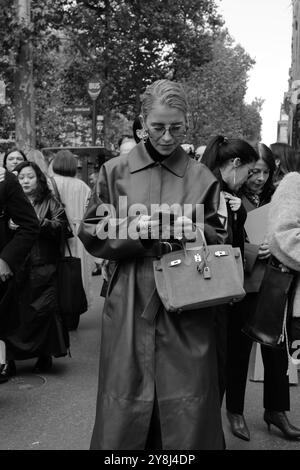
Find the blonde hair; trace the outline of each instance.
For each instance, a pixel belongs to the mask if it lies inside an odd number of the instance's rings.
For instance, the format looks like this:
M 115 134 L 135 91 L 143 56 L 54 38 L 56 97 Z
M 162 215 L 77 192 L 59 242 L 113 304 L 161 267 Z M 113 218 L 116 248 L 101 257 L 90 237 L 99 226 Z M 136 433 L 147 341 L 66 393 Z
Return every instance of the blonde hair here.
M 28 161 L 34 162 L 35 163 L 39 166 L 43 173 L 47 174 L 48 168 L 48 166 L 44 156 L 41 151 L 37 150 L 38 149 L 33 149 L 28 152 L 27 157 Z
M 153 83 L 147 87 L 142 97 L 141 113 L 145 121 L 149 114 L 154 104 L 158 102 L 158 103 L 172 107 L 182 111 L 185 116 L 186 120 L 187 120 L 188 105 L 185 93 L 183 88 L 181 84 L 177 82 L 172 81 L 166 79 L 158 80 Z

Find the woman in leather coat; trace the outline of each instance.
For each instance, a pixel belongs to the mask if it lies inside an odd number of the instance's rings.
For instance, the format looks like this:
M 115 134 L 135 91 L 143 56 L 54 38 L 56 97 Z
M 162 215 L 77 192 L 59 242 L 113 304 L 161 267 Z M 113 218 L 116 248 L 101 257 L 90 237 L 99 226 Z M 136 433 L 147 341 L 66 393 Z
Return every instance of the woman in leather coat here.
M 211 169 L 220 182 L 223 196 L 226 203 L 224 210 L 223 218 L 228 234 L 228 242 L 234 247 L 239 247 L 244 258 L 244 244 L 245 240 L 244 231 L 244 225 L 246 220 L 247 214 L 241 200 L 238 196 L 238 192 L 251 174 L 258 156 L 255 150 L 245 141 L 241 139 L 229 139 L 220 135 L 211 139 L 206 148 L 201 161 Z M 236 354 L 235 344 L 239 344 L 240 330 L 237 316 L 235 312 L 235 305 L 221 305 L 216 308 L 216 315 L 215 319 L 216 325 L 217 347 L 219 378 L 220 399 L 221 403 L 230 377 L 232 372 L 231 367 L 232 355 Z M 231 415 L 228 411 L 228 417 L 231 423 L 233 421 Z M 239 425 L 243 424 L 241 415 Z M 221 205 L 218 212 L 221 213 Z
M 184 223 L 187 236 L 196 220 L 196 204 L 204 204 L 204 228 L 207 242 L 211 244 L 223 241 L 226 235 L 217 215 L 219 200 L 219 184 L 210 171 L 203 165 L 190 158 L 181 147 L 187 127 L 187 103 L 181 86 L 175 82 L 160 80 L 149 86 L 144 93 L 142 105 L 143 139 L 128 155 L 112 159 L 104 164 L 100 170 L 97 187 L 84 219 L 79 235 L 87 250 L 94 256 L 115 261 L 115 268 L 110 279 L 102 319 L 102 332 L 96 419 L 90 449 L 142 450 L 147 449 L 223 449 L 223 441 L 219 399 L 212 309 L 208 308 L 179 314 L 166 312 L 156 292 L 153 269 L 153 261 L 157 255 L 160 244 L 152 235 L 159 228 L 159 222 L 151 214 L 152 205 L 190 204 L 191 210 L 188 216 L 174 218 L 174 224 L 168 223 L 162 227 L 162 232 L 174 232 Z M 119 215 L 119 223 L 115 236 L 104 236 L 107 227 L 114 227 Z M 136 223 L 136 236 L 129 237 L 129 226 Z M 126 196 L 127 210 L 121 217 L 121 206 Z M 138 215 L 134 208 L 146 208 L 148 214 Z M 165 240 L 172 244 L 172 236 Z
M 61 245 L 63 232 L 68 224 L 63 207 L 53 196 L 48 186 L 46 178 L 38 166 L 32 162 L 23 162 L 16 167 L 19 181 L 25 194 L 33 206 L 40 222 L 40 233 L 38 239 L 33 246 L 24 263 L 17 274 L 17 281 L 19 296 L 19 323 L 17 329 L 6 338 L 7 348 L 7 355 L 10 360 L 8 374 L 15 374 L 14 359 L 20 360 L 38 357 L 34 370 L 44 372 L 50 370 L 52 363 L 52 356 L 59 357 L 67 355 L 69 344 L 68 333 L 62 323 L 59 311 L 57 289 L 57 263 L 61 255 Z

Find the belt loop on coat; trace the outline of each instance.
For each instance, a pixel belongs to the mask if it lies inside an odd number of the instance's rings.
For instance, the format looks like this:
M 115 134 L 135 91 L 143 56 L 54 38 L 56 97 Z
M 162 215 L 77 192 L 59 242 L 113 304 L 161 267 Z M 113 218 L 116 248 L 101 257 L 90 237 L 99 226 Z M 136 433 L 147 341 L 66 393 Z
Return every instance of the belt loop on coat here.
M 154 323 L 156 316 L 161 305 L 161 301 L 157 293 L 157 291 L 155 287 L 146 305 L 142 314 L 141 317 L 151 324 Z

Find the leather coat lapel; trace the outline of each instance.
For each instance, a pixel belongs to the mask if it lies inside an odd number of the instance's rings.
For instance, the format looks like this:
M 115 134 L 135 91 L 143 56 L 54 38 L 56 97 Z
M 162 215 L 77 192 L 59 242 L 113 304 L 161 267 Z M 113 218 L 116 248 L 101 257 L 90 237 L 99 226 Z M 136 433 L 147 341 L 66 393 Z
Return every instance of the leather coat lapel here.
M 155 165 L 156 163 L 150 156 L 145 147 L 144 143 L 140 142 L 130 153 L 128 156 L 129 165 L 130 169 L 130 173 L 134 173 Z M 177 148 L 171 155 L 161 162 L 161 165 L 170 171 L 174 174 L 179 177 L 183 177 L 186 171 L 187 166 L 190 158 L 182 148 L 179 145 Z

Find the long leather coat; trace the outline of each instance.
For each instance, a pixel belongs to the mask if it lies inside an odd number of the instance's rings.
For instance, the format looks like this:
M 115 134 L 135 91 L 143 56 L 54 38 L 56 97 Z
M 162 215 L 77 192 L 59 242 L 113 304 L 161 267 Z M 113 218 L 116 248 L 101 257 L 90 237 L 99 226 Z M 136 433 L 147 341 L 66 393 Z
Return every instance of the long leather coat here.
M 39 234 L 39 222 L 31 205 L 24 193 L 17 179 L 14 175 L 3 168 L 0 168 L 0 258 L 6 262 L 14 273 L 14 276 L 7 282 L 0 281 L 0 337 L 6 334 L 15 324 L 12 320 L 13 313 L 15 310 L 15 302 L 17 290 L 15 281 L 15 274 L 19 267 L 23 262 L 37 238 Z M 13 219 L 15 223 L 18 227 L 12 238 L 9 228 L 9 219 Z
M 37 238 L 39 233 L 39 224 L 35 213 L 31 205 L 23 191 L 15 176 L 1 167 L 0 176 L 0 258 L 6 261 L 12 271 L 16 271 L 25 258 L 33 244 Z M 15 232 L 14 237 L 11 237 L 8 230 L 9 224 L 9 219 L 13 219 L 18 228 Z
M 102 319 L 102 334 L 96 420 L 91 445 L 91 449 L 144 449 L 152 414 L 155 392 L 158 400 L 163 449 L 221 449 L 223 445 L 217 378 L 217 371 L 212 313 L 210 309 L 187 312 L 180 315 L 167 313 L 157 299 L 152 264 L 151 250 L 138 239 L 112 239 L 100 240 L 96 233 L 100 226 L 107 224 L 107 217 L 96 216 L 97 208 L 102 203 L 112 204 L 118 210 L 119 196 L 128 196 L 128 207 L 137 203 L 145 204 L 150 212 L 150 204 L 201 203 L 205 204 L 205 231 L 208 243 L 218 242 L 225 235 L 216 213 L 219 201 L 219 183 L 207 168 L 191 159 L 180 147 L 169 157 L 160 163 L 154 162 L 146 150 L 144 144 L 140 143 L 126 156 L 113 159 L 103 165 L 100 172 L 96 190 L 78 234 L 87 249 L 94 256 L 118 261 L 110 281 Z M 123 220 L 122 225 L 133 220 L 129 217 Z
M 66 229 L 67 221 L 65 211 L 59 202 L 53 196 L 49 196 L 40 203 L 33 206 L 40 221 L 40 232 L 39 237 L 33 246 L 25 262 L 18 272 L 16 277 L 18 290 L 19 316 L 18 327 L 5 339 L 9 356 L 15 359 L 27 359 L 44 354 L 56 356 L 66 356 L 69 345 L 68 333 L 62 322 L 59 310 L 57 284 L 57 263 L 61 255 L 62 234 Z

